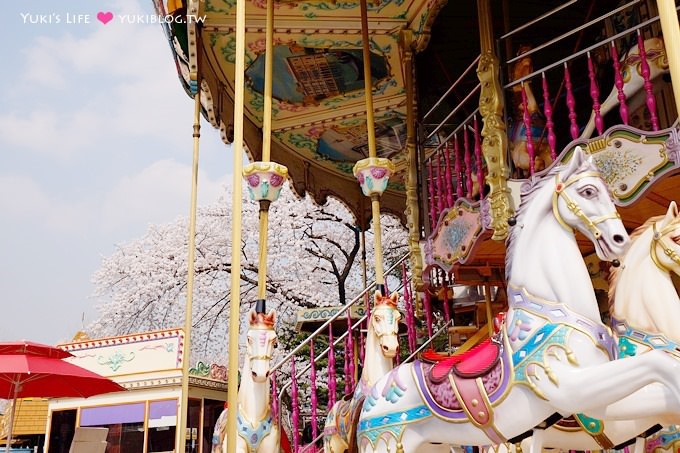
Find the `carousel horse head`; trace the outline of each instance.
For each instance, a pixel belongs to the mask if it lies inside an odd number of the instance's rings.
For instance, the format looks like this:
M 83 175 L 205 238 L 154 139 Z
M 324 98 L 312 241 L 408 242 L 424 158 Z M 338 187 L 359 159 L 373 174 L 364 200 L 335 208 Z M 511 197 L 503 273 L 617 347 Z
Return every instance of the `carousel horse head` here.
M 389 297 L 381 295 L 380 291 L 376 291 L 374 298 L 374 307 L 371 316 L 370 327 L 376 336 L 383 355 L 387 358 L 392 358 L 396 356 L 399 347 L 398 336 L 399 322 L 402 316 L 397 307 L 398 295 L 395 291 Z
M 612 261 L 617 258 L 623 256 L 629 243 L 629 237 L 614 204 L 610 191 L 600 172 L 591 160 L 586 158 L 581 148 L 577 147 L 574 152 L 572 158 L 564 168 L 555 174 L 555 183 L 552 199 L 552 211 L 558 222 L 566 229 L 570 231 L 578 230 L 594 244 L 597 255 L 602 261 Z
M 680 215 L 676 204 L 674 201 L 670 203 L 667 213 L 652 225 L 653 231 L 653 237 L 650 250 L 651 257 L 655 264 L 662 270 L 680 275 Z
M 272 309 L 268 314 L 262 313 L 258 313 L 252 309 L 249 314 L 249 329 L 247 332 L 247 355 L 246 360 L 249 360 L 250 367 L 253 381 L 259 383 L 265 382 L 268 377 L 273 350 L 276 343 L 277 336 L 274 329 L 276 318 L 276 313 Z

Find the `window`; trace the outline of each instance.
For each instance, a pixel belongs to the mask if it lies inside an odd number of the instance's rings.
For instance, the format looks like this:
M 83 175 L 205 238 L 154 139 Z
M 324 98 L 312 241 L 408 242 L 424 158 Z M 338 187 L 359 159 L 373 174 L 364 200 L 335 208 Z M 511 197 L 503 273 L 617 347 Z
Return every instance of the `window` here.
M 77 411 L 74 409 L 72 410 L 65 410 L 53 411 L 51 415 L 50 434 L 48 449 L 47 448 L 48 453 L 68 453 L 70 448 L 71 443 L 74 436 L 76 420 L 76 415 Z
M 175 450 L 175 446 L 177 416 L 177 399 L 172 400 L 154 401 L 149 402 L 148 431 L 148 440 L 147 449 L 148 453 L 170 452 Z
M 85 408 L 81 409 L 80 426 L 97 427 L 103 427 L 110 428 L 107 439 L 108 445 L 106 453 L 143 453 L 144 427 L 145 403 L 121 404 L 120 405 Z

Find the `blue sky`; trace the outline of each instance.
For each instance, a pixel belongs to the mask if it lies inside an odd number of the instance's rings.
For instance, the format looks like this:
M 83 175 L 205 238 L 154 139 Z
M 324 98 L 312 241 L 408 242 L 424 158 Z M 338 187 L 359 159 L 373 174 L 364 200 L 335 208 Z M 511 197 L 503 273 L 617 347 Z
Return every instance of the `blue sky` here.
M 119 19 L 124 14 L 153 15 L 152 0 L 30 0 L 5 3 L 0 20 L 0 38 L 3 44 L 0 78 L 0 305 L 0 341 L 26 339 L 50 343 L 69 340 L 80 327 L 83 313 L 86 324 L 96 316 L 90 279 L 103 257 L 112 253 L 116 246 L 142 236 L 149 224 L 167 222 L 189 213 L 193 104 L 180 85 L 166 38 L 159 24 L 122 23 Z M 215 202 L 221 193 L 227 178 L 231 179 L 232 155 L 215 130 L 203 119 L 202 126 L 199 203 Z M 95 18 L 99 11 L 114 13 L 114 19 L 105 26 Z M 81 23 L 68 23 L 80 15 Z

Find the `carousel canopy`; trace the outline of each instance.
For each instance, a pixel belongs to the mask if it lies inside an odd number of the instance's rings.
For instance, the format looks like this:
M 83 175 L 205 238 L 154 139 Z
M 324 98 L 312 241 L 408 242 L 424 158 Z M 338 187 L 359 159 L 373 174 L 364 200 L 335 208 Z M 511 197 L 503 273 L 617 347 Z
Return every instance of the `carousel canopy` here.
M 359 1 L 312 1 L 275 3 L 274 19 L 272 159 L 288 167 L 293 188 L 300 194 L 308 193 L 320 204 L 330 195 L 340 198 L 354 213 L 360 224 L 365 225 L 370 215 L 370 202 L 364 198 L 351 172 L 355 162 L 368 156 L 361 30 Z M 416 49 L 426 48 L 431 24 L 445 0 L 425 1 L 382 0 L 368 4 L 368 13 L 377 149 L 378 157 L 389 157 L 398 169 L 382 199 L 382 210 L 403 218 L 405 205 L 406 133 L 406 94 L 402 62 L 404 56 L 399 43 L 401 30 L 411 29 Z M 204 112 L 214 126 L 221 129 L 226 143 L 232 139 L 235 57 L 236 42 L 235 31 L 236 0 L 208 0 L 198 3 L 197 17 L 200 22 L 195 43 L 185 24 L 174 24 L 167 27 L 181 76 L 188 91 L 191 53 L 196 51 Z M 249 0 L 246 5 L 246 77 L 244 139 L 251 159 L 258 160 L 261 155 L 264 79 L 266 0 Z M 190 7 L 188 21 L 193 18 L 191 10 L 193 4 L 155 0 L 159 14 L 184 16 Z

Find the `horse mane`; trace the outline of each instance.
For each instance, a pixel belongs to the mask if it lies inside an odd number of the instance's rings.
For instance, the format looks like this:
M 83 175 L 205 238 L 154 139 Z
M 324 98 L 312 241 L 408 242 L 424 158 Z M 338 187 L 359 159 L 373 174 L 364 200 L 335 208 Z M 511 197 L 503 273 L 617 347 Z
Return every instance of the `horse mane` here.
M 521 226 L 524 222 L 524 218 L 527 211 L 527 207 L 536 195 L 546 184 L 553 182 L 553 177 L 564 169 L 564 165 L 552 167 L 546 174 L 539 176 L 533 176 L 521 186 L 521 199 L 520 204 L 515 213 L 516 225 L 511 227 L 506 242 L 506 255 L 505 259 L 506 271 L 506 281 L 510 281 L 511 273 L 512 261 L 514 257 L 517 240 L 522 230 Z M 588 158 L 577 171 L 578 173 L 588 170 L 598 171 L 598 169 Z
M 609 272 L 609 280 L 608 303 L 610 313 L 613 309 L 616 292 L 616 289 L 620 273 L 624 266 L 616 267 L 611 266 Z M 651 228 L 653 224 L 665 217 L 665 215 L 652 216 L 640 226 L 635 229 L 629 236 L 632 243 L 650 228 Z M 675 218 L 673 222 L 677 221 Z

